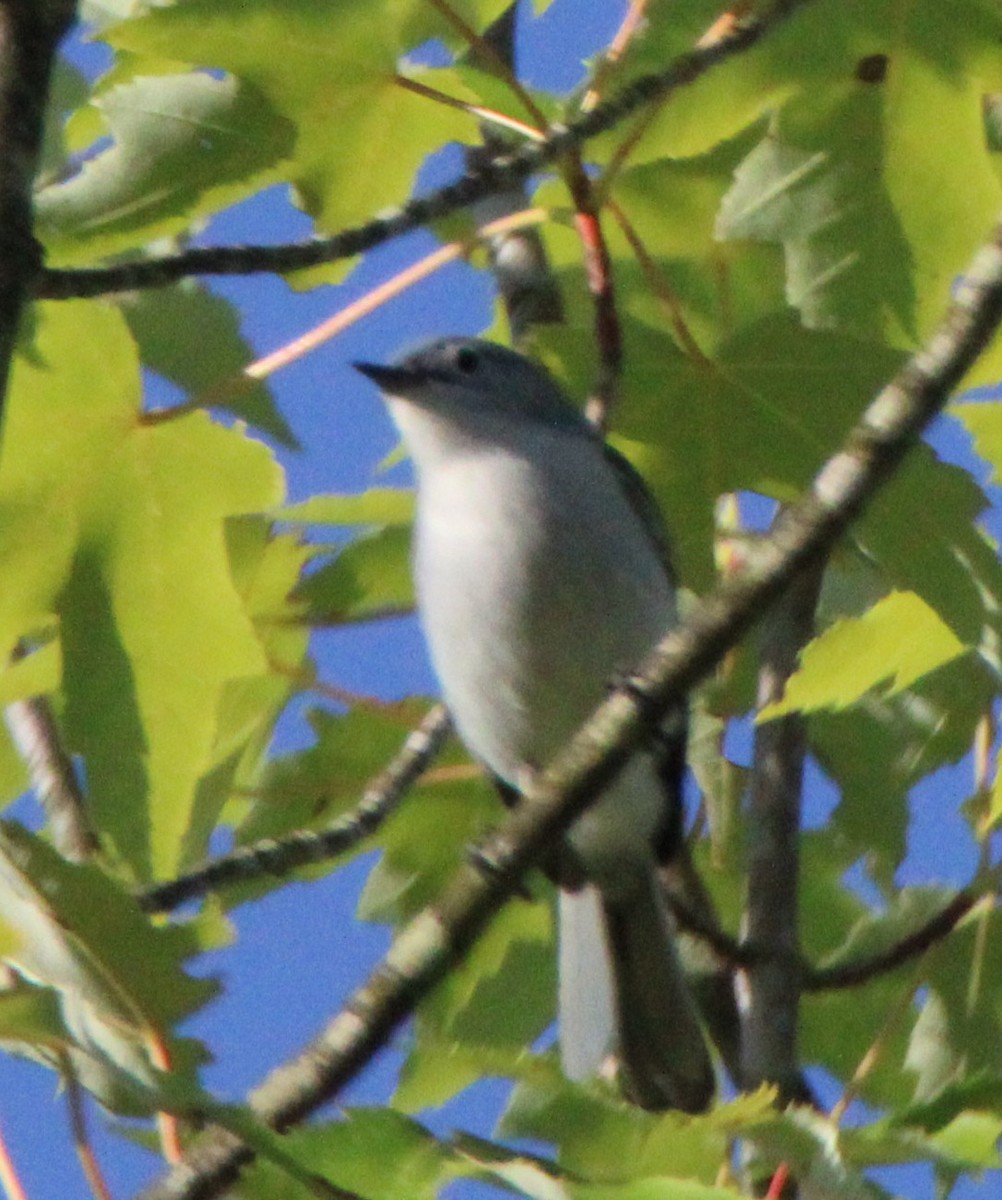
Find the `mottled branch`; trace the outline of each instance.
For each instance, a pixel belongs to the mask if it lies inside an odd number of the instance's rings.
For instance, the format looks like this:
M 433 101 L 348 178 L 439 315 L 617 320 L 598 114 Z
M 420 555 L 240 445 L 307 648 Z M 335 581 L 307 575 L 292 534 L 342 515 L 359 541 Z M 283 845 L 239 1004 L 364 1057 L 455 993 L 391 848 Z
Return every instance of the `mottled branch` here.
M 437 704 L 408 736 L 398 753 L 366 788 L 356 807 L 324 830 L 300 831 L 279 839 L 266 839 L 244 847 L 203 865 L 189 873 L 145 890 L 138 897 L 143 910 L 153 913 L 169 911 L 188 901 L 211 892 L 264 877 L 287 876 L 300 867 L 338 857 L 354 848 L 367 837 L 371 836 L 395 809 L 441 747 L 451 727 L 445 708 Z
M 9 704 L 4 711 L 4 719 L 12 741 L 27 769 L 32 786 L 43 810 L 54 847 L 69 861 L 80 862 L 88 860 L 99 848 L 98 839 L 90 824 L 83 795 L 70 757 L 62 743 L 59 730 L 47 699 L 39 696 Z

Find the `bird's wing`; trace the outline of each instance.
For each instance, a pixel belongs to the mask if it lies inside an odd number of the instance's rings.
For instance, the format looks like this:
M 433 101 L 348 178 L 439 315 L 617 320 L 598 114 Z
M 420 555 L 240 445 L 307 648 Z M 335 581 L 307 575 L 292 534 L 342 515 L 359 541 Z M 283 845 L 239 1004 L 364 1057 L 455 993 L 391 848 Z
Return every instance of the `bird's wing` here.
M 607 443 L 603 443 L 603 451 L 606 461 L 613 471 L 625 497 L 641 522 L 662 563 L 666 574 L 673 586 L 678 585 L 673 559 L 671 540 L 662 515 L 644 480 L 628 460 L 622 454 Z

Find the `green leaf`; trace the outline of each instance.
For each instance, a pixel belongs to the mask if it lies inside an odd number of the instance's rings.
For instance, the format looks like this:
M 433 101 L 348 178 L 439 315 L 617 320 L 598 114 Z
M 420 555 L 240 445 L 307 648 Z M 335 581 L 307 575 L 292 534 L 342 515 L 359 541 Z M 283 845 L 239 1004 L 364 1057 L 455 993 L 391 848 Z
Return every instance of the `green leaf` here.
M 340 550 L 333 562 L 321 566 L 303 581 L 296 595 L 306 605 L 312 620 L 325 625 L 375 619 L 412 610 L 414 601 L 410 561 L 411 526 L 414 508 L 414 493 L 409 489 L 373 488 L 356 495 L 317 495 L 302 503 L 286 507 L 276 516 L 285 521 L 362 527 L 362 532 Z
M 0 672 L 0 705 L 5 706 L 19 700 L 45 695 L 54 692 L 60 684 L 62 662 L 59 642 L 53 640 L 22 658 L 16 659 Z
M 218 990 L 213 980 L 189 978 L 181 969 L 181 961 L 189 951 L 190 937 L 184 930 L 167 925 L 153 926 L 134 900 L 97 867 L 68 863 L 40 840 L 15 825 L 4 825 L 0 831 L 0 868 L 5 880 L 5 897 L 0 899 L 7 925 L 20 933 L 20 946 L 12 956 L 35 976 L 62 988 L 74 987 L 90 1002 L 122 1017 L 139 1031 L 144 1024 L 164 1030 L 204 1005 Z
M 884 349 L 834 335 L 804 331 L 784 314 L 748 327 L 720 346 L 717 362 L 703 366 L 676 354 L 649 330 L 631 346 L 622 402 L 615 413 L 616 444 L 626 451 L 652 487 L 676 539 L 684 578 L 698 589 L 712 574 L 713 509 L 721 493 L 748 489 L 784 500 L 792 499 L 843 436 L 854 414 L 893 370 L 898 357 Z
M 841 801 L 833 817 L 834 831 L 864 860 L 868 873 L 881 888 L 892 889 L 895 873 L 905 855 L 909 815 L 908 792 L 913 785 L 944 764 L 958 761 L 969 751 L 979 722 L 993 701 L 998 679 L 976 656 L 964 656 L 923 679 L 913 688 L 891 697 L 869 694 L 852 710 L 816 712 L 810 719 L 810 744 L 824 768 L 842 789 Z M 873 820 L 873 796 L 881 796 L 881 821 Z
M 736 236 L 767 236 L 786 249 L 790 300 L 801 306 L 809 323 L 831 324 L 870 337 L 879 329 L 893 344 L 927 335 L 948 297 L 950 286 L 994 221 L 1002 194 L 985 139 L 982 108 L 983 93 L 998 91 L 1002 70 L 993 49 L 1002 33 L 998 9 L 983 0 L 966 2 L 962 19 L 933 0 L 918 0 L 903 14 L 859 0 L 808 6 L 752 48 L 680 91 L 643 125 L 644 135 L 632 154 L 632 162 L 695 157 L 733 137 L 765 113 L 774 114 L 770 137 L 748 166 L 723 228 Z M 710 4 L 695 2 L 652 13 L 646 37 L 634 41 L 624 75 L 656 68 L 690 47 L 717 17 Z M 618 130 L 590 147 L 604 157 L 624 135 Z M 979 378 L 1000 374 L 994 352 L 979 368 Z
M 966 1079 L 944 1089 L 929 1103 L 909 1105 L 894 1115 L 893 1120 L 894 1125 L 917 1126 L 931 1133 L 942 1129 L 968 1109 L 976 1109 L 997 1115 L 1002 1114 L 1002 1076 L 994 1072 L 979 1072 Z
M 13 369 L 5 435 L 0 503 L 32 506 L 39 517 L 53 507 L 65 513 L 53 526 L 58 551 L 44 567 L 46 578 L 73 567 L 58 597 L 64 662 L 66 732 L 71 749 L 84 755 L 92 811 L 111 851 L 136 879 L 174 874 L 183 858 L 197 780 L 210 765 L 221 693 L 231 680 L 268 672 L 261 647 L 232 580 L 223 524 L 231 515 L 269 508 L 281 498 L 281 478 L 266 449 L 237 430 L 222 429 L 201 413 L 149 427 L 138 420 L 138 369 L 134 349 L 119 313 L 102 305 L 77 302 L 39 306 L 34 341 L 20 352 Z M 40 564 L 49 551 L 52 535 L 35 545 Z
M 951 1160 L 950 1165 L 957 1170 L 981 1170 L 1002 1168 L 1002 1159 L 998 1147 L 1002 1132 L 1002 1121 L 999 1117 L 980 1112 L 966 1112 L 959 1115 L 944 1128 L 936 1133 L 932 1139 L 939 1154 Z
M 938 1133 L 928 1136 L 912 1128 L 902 1128 L 892 1121 L 883 1120 L 858 1129 L 847 1129 L 841 1137 L 846 1158 L 863 1167 L 926 1162 L 931 1161 L 939 1170 L 954 1176 L 959 1172 L 998 1168 L 999 1160 L 996 1144 L 999 1136 L 999 1119 L 986 1113 L 964 1112 Z
M 306 750 L 272 758 L 256 787 L 257 799 L 238 829 L 238 840 L 244 844 L 268 837 L 278 837 L 294 829 L 322 827 L 359 803 L 363 790 L 399 750 L 410 728 L 417 724 L 428 706 L 416 701 L 382 707 L 357 705 L 344 715 L 313 709 L 306 715 L 315 736 L 315 744 Z
M 131 293 L 121 301 L 123 314 L 138 345 L 143 364 L 183 390 L 192 401 L 208 406 L 219 407 L 245 420 L 286 447 L 298 448 L 296 440 L 264 382 L 243 375 L 243 369 L 254 357 L 251 347 L 240 334 L 237 312 L 230 302 L 212 293 L 191 279 L 172 287 Z
M 999 616 L 989 596 L 1002 593 L 1002 560 L 977 524 L 988 503 L 986 495 L 967 471 L 939 460 L 931 449 L 922 442 L 914 448 L 889 485 L 880 492 L 854 531 L 858 544 L 882 568 L 889 583 L 900 590 L 913 590 L 931 607 L 965 645 L 976 646 L 990 664 L 998 663 L 993 645 Z M 928 496 L 936 495 L 935 507 L 928 504 Z
M 304 1171 L 350 1193 L 372 1200 L 398 1200 L 402 1195 L 417 1200 L 434 1200 L 440 1186 L 458 1173 L 452 1152 L 415 1121 L 389 1109 L 347 1109 L 343 1120 L 290 1130 L 282 1138 L 283 1146 Z M 257 1163 L 245 1173 L 246 1187 L 258 1200 L 291 1200 L 315 1195 L 315 1190 L 291 1190 L 290 1180 L 278 1166 Z
M 858 701 L 865 693 L 883 686 L 890 696 L 911 686 L 915 681 L 964 653 L 966 648 L 936 614 L 916 593 L 892 591 L 860 617 L 838 620 L 801 651 L 799 667 L 788 680 L 781 700 L 760 710 L 758 720 L 765 721 L 797 711 L 810 711 L 820 708 L 844 708 Z
M 425 1014 L 460 1040 L 498 1044 L 523 1045 L 540 1035 L 552 1019 L 556 984 L 553 960 L 553 920 L 549 903 L 510 902 L 498 913 L 459 968 L 442 981 L 425 1007 Z M 511 1005 L 512 994 L 519 996 L 519 1005 Z
M 410 489 L 384 488 L 372 488 L 356 495 L 340 494 L 315 495 L 306 501 L 284 507 L 276 516 L 280 520 L 313 524 L 398 526 L 410 526 L 414 511 L 414 492 Z
M 296 129 L 295 148 L 285 169 L 303 207 L 326 229 L 336 229 L 368 219 L 383 206 L 404 201 L 424 157 L 450 141 L 476 139 L 474 118 L 406 90 L 395 83 L 399 56 L 431 36 L 455 37 L 455 30 L 421 0 L 344 0 L 333 18 L 329 6 L 310 0 L 293 0 L 279 7 L 265 0 L 192 0 L 182 6 L 157 10 L 142 19 L 122 23 L 108 35 L 114 46 L 142 52 L 177 56 L 231 72 L 245 82 Z M 464 100 L 468 93 L 452 71 L 423 71 L 422 80 Z M 503 0 L 463 6 L 480 23 L 504 8 Z
M 414 1042 L 401 1073 L 401 1082 L 394 1097 L 395 1104 L 412 1111 L 422 1106 L 441 1104 L 481 1075 L 513 1075 L 528 1056 L 528 1048 L 552 1022 L 556 992 L 550 904 L 512 902 L 499 912 L 463 962 L 450 972 L 421 1006 L 416 1024 Z
M 405 1113 L 414 1113 L 441 1106 L 470 1086 L 490 1074 L 508 1076 L 513 1073 L 515 1056 L 509 1053 L 491 1055 L 485 1052 L 483 1047 L 464 1044 L 445 1036 L 437 1035 L 417 1018 L 415 1028 L 417 1044 L 411 1048 L 403 1065 L 393 1095 L 393 1105 Z
M 973 437 L 975 451 L 991 466 L 991 481 L 996 484 L 1002 483 L 1002 403 L 997 401 L 981 400 L 973 402 L 956 402 L 950 405 L 947 411 L 959 420 Z
M 944 888 L 929 887 L 925 888 L 904 888 L 895 897 L 890 907 L 877 913 L 867 913 L 849 931 L 842 945 L 819 964 L 826 969 L 838 968 L 865 962 L 894 949 L 943 911 L 956 894 Z
M 297 597 L 306 605 L 311 619 L 316 623 L 337 625 L 360 620 L 369 620 L 410 612 L 414 605 L 410 560 L 410 531 L 409 527 L 391 526 L 361 535 L 341 550 L 333 562 L 321 567 L 308 576 L 297 590 Z
M 737 1187 L 712 1186 L 691 1181 L 656 1177 L 645 1179 L 637 1179 L 621 1185 L 602 1185 L 583 1183 L 570 1183 L 565 1194 L 578 1200 L 732 1200 L 741 1194 Z
M 653 1177 L 680 1177 L 710 1184 L 715 1180 L 737 1110 L 725 1105 L 702 1117 L 690 1118 L 677 1113 L 649 1114 L 621 1100 L 610 1086 L 596 1081 L 586 1085 L 568 1083 L 554 1070 L 551 1078 L 519 1084 L 513 1093 L 501 1123 L 501 1132 L 506 1136 L 556 1143 L 560 1148 L 560 1166 L 574 1176 L 598 1184 L 618 1185 Z M 770 1100 L 754 1104 L 746 1096 L 737 1102 L 747 1118 L 750 1107 L 760 1117 Z
M 736 170 L 733 187 L 723 199 L 715 225 L 722 240 L 749 240 L 781 244 L 785 254 L 787 300 L 799 310 L 806 328 L 840 328 L 866 337 L 885 329 L 896 343 L 914 335 L 915 297 L 908 255 L 898 223 L 880 183 L 880 144 L 875 138 L 848 138 L 844 131 L 825 129 L 826 136 L 841 140 L 848 152 L 838 157 L 824 149 L 789 144 L 773 133 L 766 137 Z M 861 89 L 847 96 L 835 119 L 849 128 L 872 125 L 879 95 L 876 89 Z
M 12 651 L 22 638 L 29 639 L 52 624 L 56 597 L 68 574 L 77 532 L 76 514 L 55 494 L 28 497 L 28 488 L 6 487 L 0 480 L 0 568 L 8 579 L 17 581 L 17 585 L 0 589 L 0 661 L 9 662 Z M 34 673 L 43 664 L 39 661 L 29 666 L 24 659 L 23 670 Z M 48 449 L 45 443 L 36 444 L 36 454 L 46 457 Z M 11 424 L 16 418 L 12 414 L 7 420 Z M 11 666 L 6 669 L 13 672 L 19 668 Z
M 450 880 L 471 846 L 476 844 L 499 819 L 499 803 L 474 768 L 470 767 L 465 754 L 437 759 L 438 772 L 430 778 L 426 776 L 405 804 L 382 826 L 373 842 L 385 851 L 367 881 L 358 905 L 358 916 L 373 921 L 396 921 L 411 916 L 435 900 Z
M 18 944 L 8 955 L 14 966 L 58 996 L 62 1022 L 72 1035 L 71 1056 L 78 1074 L 111 1107 L 128 1112 L 156 1110 L 159 1079 L 153 1044 L 171 1048 L 172 1068 L 180 1080 L 191 1076 L 192 1048 L 172 1041 L 170 1028 L 205 1004 L 217 992 L 215 982 L 186 976 L 181 965 L 191 946 L 188 934 L 170 926 L 153 927 L 136 903 L 96 867 L 70 864 L 33 836 L 9 824 L 0 831 L 0 919 L 6 932 L 16 936 Z M 33 1019 L 42 1021 L 36 1044 L 44 1051 L 61 1031 L 51 1011 L 35 1008 Z M 16 1036 L 29 1043 L 26 1024 Z
M 901 1072 L 909 1035 L 904 1021 L 885 1029 L 888 1012 L 900 1001 L 904 981 L 895 973 L 883 973 L 857 987 L 806 993 L 802 998 L 797 1045 L 804 1064 L 820 1066 L 839 1079 L 850 1079 L 870 1050 L 877 1030 L 882 1031 L 882 1053 L 858 1084 L 860 1096 L 873 1106 L 898 1105 L 911 1099 L 910 1080 Z M 881 935 L 893 936 L 893 927 L 883 928 L 845 880 L 858 852 L 835 830 L 823 829 L 803 834 L 800 869 L 801 935 L 806 953 L 814 963 L 840 962 L 856 955 L 849 949 L 860 937 L 866 946 L 872 930 L 874 949 L 880 944 Z
M 224 529 L 233 581 L 272 670 L 267 674 L 230 679 L 223 687 L 220 697 L 210 769 L 197 784 L 189 826 L 185 839 L 186 859 L 201 859 L 221 813 L 234 796 L 258 795 L 264 784 L 275 723 L 293 694 L 313 679 L 313 668 L 308 659 L 309 631 L 302 619 L 302 608 L 290 597 L 312 552 L 294 536 L 277 534 L 267 518 L 250 516 L 228 519 Z M 239 800 L 234 806 L 244 811 Z
M 270 109 L 265 98 L 232 78 L 218 79 L 203 72 L 137 78 L 114 88 L 95 102 L 107 120 L 113 145 L 85 163 L 76 176 L 43 189 L 36 199 L 37 231 L 52 262 L 67 263 L 118 253 L 188 229 L 195 217 L 214 212 L 280 178 L 274 167 L 292 151 L 293 128 Z
M 998 1065 L 993 1049 L 1002 1037 L 1002 1002 L 997 989 L 980 982 L 997 979 L 1002 966 L 1002 948 L 999 937 L 999 914 L 982 908 L 971 913 L 929 960 L 929 995 L 914 1029 L 907 1064 L 917 1075 L 915 1100 L 930 1102 L 942 1089 L 981 1072 L 993 1072 Z
M 89 95 L 88 80 L 70 63 L 61 57 L 56 60 L 50 83 L 46 118 L 38 177 L 39 182 L 50 180 L 64 167 L 67 149 L 64 143 L 64 125 L 66 113 L 78 108 L 88 100 Z
M 19 980 L 15 985 L 0 992 L 0 1042 L 20 1042 L 32 1046 L 49 1045 L 57 1046 L 69 1041 L 70 1037 L 62 1017 L 59 994 L 56 989 Z M 0 936 L 11 933 L 10 927 L 4 926 L 0 928 Z M 14 946 L 4 946 L 5 957 L 9 955 Z

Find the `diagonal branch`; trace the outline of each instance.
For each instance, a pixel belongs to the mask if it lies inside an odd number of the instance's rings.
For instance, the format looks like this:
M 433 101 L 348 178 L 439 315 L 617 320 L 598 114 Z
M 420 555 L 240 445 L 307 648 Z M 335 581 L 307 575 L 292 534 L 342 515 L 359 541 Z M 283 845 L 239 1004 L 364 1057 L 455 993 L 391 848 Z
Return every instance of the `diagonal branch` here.
M 841 449 L 824 465 L 803 497 L 783 512 L 747 575 L 721 585 L 657 646 L 629 681 L 616 688 L 560 754 L 526 789 L 523 801 L 475 859 L 464 865 L 435 908 L 420 914 L 400 933 L 384 961 L 346 1007 L 297 1058 L 274 1071 L 249 1099 L 258 1118 L 280 1130 L 295 1125 L 333 1097 L 375 1054 L 454 963 L 461 959 L 503 901 L 514 893 L 521 877 L 616 775 L 673 704 L 677 704 L 806 569 L 824 559 L 844 531 L 894 471 L 996 331 L 1002 317 L 1002 223 L 972 263 L 943 320 L 929 342 L 873 400 Z M 226 1131 L 211 1127 L 194 1142 L 183 1160 L 145 1194 L 147 1200 L 191 1200 L 217 1195 L 254 1156 L 250 1148 Z
M 982 899 L 981 894 L 963 890 L 923 924 L 886 950 L 865 958 L 825 968 L 812 968 L 803 974 L 803 991 L 818 991 L 850 988 L 896 969 L 924 953 L 950 933 L 959 923 Z
M 302 831 L 280 839 L 267 839 L 238 849 L 232 853 L 209 862 L 187 874 L 144 890 L 138 897 L 141 907 L 148 913 L 166 912 L 211 891 L 261 878 L 287 875 L 299 867 L 327 860 L 347 852 L 373 833 L 394 810 L 440 748 L 450 730 L 449 716 L 442 705 L 435 705 L 407 737 L 401 749 L 366 789 L 356 807 L 327 828 L 319 831 Z
M 989 891 L 965 889 L 959 892 L 937 912 L 914 930 L 884 950 L 833 966 L 816 967 L 799 954 L 785 955 L 787 961 L 799 972 L 802 992 L 818 992 L 852 988 L 894 970 L 926 952 L 932 946 L 947 936 Z M 672 912 L 681 928 L 707 944 L 713 952 L 733 968 L 750 968 L 777 956 L 777 951 L 745 939 L 739 940 L 720 927 L 712 917 L 678 894 L 669 895 Z M 997 879 L 990 887 L 998 891 Z
M 3 717 L 12 741 L 26 767 L 56 849 L 71 862 L 85 862 L 100 849 L 97 836 L 89 820 L 85 798 L 80 788 L 71 758 L 62 742 L 60 732 L 47 697 L 36 696 L 28 699 L 14 702 L 4 708 Z
M 546 138 L 480 164 L 477 170 L 427 196 L 418 197 L 382 217 L 330 237 L 291 245 L 265 247 L 253 246 L 192 249 L 176 255 L 138 261 L 107 268 L 42 270 L 36 278 L 35 293 L 38 298 L 61 299 L 102 295 L 111 292 L 164 286 L 194 274 L 245 275 L 262 272 L 287 272 L 355 256 L 385 242 L 466 207 L 490 195 L 510 189 L 592 137 L 608 131 L 646 105 L 663 100 L 696 80 L 716 65 L 756 45 L 768 33 L 812 0 L 776 0 L 764 13 L 735 23 L 719 39 L 679 56 L 663 71 L 638 77 L 615 96 L 569 122 L 552 126 Z

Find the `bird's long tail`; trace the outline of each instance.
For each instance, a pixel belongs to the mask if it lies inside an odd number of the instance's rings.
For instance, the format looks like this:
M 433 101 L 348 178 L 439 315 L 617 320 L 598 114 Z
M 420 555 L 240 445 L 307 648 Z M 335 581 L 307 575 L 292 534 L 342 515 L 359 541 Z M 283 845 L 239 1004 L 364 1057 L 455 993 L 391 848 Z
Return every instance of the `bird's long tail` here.
M 593 887 L 561 895 L 560 1008 L 562 1060 L 569 1078 L 581 1079 L 595 1072 L 610 1049 L 619 1054 L 629 1095 L 641 1106 L 650 1110 L 677 1109 L 696 1113 L 709 1106 L 715 1087 L 713 1069 L 695 1007 L 676 952 L 662 895 L 652 868 L 624 898 L 609 898 Z

